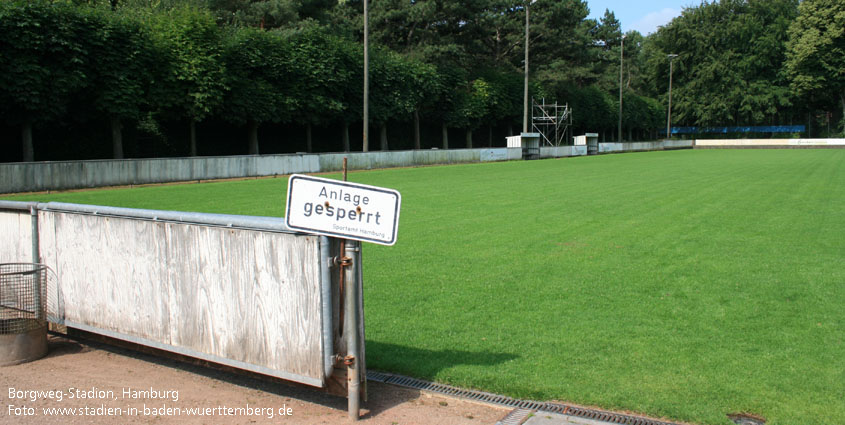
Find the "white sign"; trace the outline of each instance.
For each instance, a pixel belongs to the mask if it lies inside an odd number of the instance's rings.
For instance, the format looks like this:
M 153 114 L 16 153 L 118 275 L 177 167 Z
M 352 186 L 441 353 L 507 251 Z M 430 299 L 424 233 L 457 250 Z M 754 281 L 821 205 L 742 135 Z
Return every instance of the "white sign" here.
M 398 191 L 390 189 L 348 182 L 295 174 L 290 177 L 288 185 L 285 221 L 289 228 L 306 232 L 389 245 L 395 244 L 398 226 L 401 197 Z

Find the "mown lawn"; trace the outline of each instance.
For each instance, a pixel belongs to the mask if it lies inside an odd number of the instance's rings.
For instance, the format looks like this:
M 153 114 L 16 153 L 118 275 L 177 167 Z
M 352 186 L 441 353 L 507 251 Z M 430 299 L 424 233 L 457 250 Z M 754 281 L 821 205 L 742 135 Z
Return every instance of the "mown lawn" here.
M 524 398 L 549 399 L 630 411 L 695 423 L 728 424 L 727 413 L 744 412 L 764 416 L 769 424 L 845 424 L 845 150 L 706 150 L 642 153 L 548 160 L 401 169 L 350 173 L 350 180 L 400 190 L 403 200 L 398 241 L 393 248 L 364 244 L 368 367 Z M 134 207 L 280 216 L 284 208 L 285 178 L 6 197 Z

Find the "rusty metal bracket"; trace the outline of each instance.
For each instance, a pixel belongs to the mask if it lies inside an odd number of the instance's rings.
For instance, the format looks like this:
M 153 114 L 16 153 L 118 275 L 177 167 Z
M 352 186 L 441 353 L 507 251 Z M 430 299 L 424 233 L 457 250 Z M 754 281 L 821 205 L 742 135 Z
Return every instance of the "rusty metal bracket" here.
M 332 261 L 333 265 L 343 267 L 348 267 L 352 265 L 352 258 L 347 256 L 337 256 L 332 258 Z
M 345 357 L 337 353 L 334 357 L 334 361 L 336 365 L 340 365 L 341 364 L 348 367 L 354 365 L 356 360 L 355 356 L 349 355 L 345 356 Z

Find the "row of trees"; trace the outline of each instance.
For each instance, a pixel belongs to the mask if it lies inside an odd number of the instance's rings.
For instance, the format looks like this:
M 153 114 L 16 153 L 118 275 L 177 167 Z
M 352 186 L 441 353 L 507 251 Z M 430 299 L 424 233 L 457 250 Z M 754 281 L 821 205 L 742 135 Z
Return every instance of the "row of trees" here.
M 352 149 L 358 137 L 349 130 L 361 127 L 363 93 L 362 4 L 361 0 L 12 0 L 0 2 L 0 109 L 6 129 L 20 128 L 21 159 L 53 159 L 55 144 L 37 144 L 32 131 L 51 128 L 69 146 L 87 128 L 109 128 L 112 141 L 109 155 L 121 159 L 128 134 L 131 156 L 139 156 L 138 144 L 154 142 L 172 147 L 165 154 L 208 154 L 210 144 L 227 133 L 198 135 L 203 128 L 239 128 L 244 137 L 230 147 L 229 153 L 258 153 L 270 136 L 304 139 L 302 144 L 276 151 Z M 723 0 L 685 9 L 682 15 L 646 38 L 637 32 L 625 33 L 622 87 L 624 93 L 623 126 L 627 140 L 658 137 L 665 123 L 669 69 L 668 54 L 675 54 L 673 92 L 674 125 L 718 126 L 723 125 L 808 124 L 819 134 L 820 123 L 845 117 L 845 34 L 845 5 L 834 0 Z M 460 146 L 473 146 L 473 131 L 485 128 L 484 145 L 521 128 L 525 10 L 522 1 L 371 0 L 370 116 L 381 148 L 447 146 L 457 128 L 467 136 Z M 576 132 L 597 131 L 609 139 L 617 136 L 620 53 L 623 39 L 620 22 L 608 10 L 600 21 L 588 19 L 589 9 L 584 0 L 538 0 L 531 4 L 531 94 L 573 106 Z M 91 157 L 99 154 L 66 147 L 69 157 Z M 337 143 L 314 142 L 314 134 L 331 137 Z M 279 136 L 280 125 L 288 136 Z
M 664 54 L 679 53 L 675 67 L 673 108 L 680 123 L 703 126 L 734 125 L 821 124 L 819 117 L 829 125 L 834 116 L 834 129 L 826 135 L 845 134 L 845 41 L 845 3 L 838 0 L 772 0 L 722 0 L 686 9 L 683 14 L 648 39 L 648 47 L 659 53 L 646 58 L 647 67 L 652 70 L 644 81 L 646 90 L 655 93 L 664 90 L 669 67 Z
M 309 27 L 290 32 L 270 31 L 249 27 L 219 27 L 208 11 L 191 7 L 167 9 L 156 13 L 134 10 L 124 14 L 97 7 L 81 7 L 59 2 L 11 2 L 0 5 L 0 29 L 3 59 L 0 71 L 0 109 L 6 121 L 21 126 L 24 160 L 33 160 L 32 126 L 62 120 L 90 121 L 105 120 L 111 125 L 114 158 L 123 158 L 123 128 L 126 123 L 141 123 L 155 133 L 160 120 L 183 120 L 189 129 L 189 154 L 197 155 L 196 124 L 208 119 L 223 119 L 248 128 L 248 153 L 258 153 L 258 129 L 261 123 L 294 121 L 310 125 L 334 121 L 348 123 L 361 115 L 362 56 L 357 44 L 328 34 L 324 27 Z M 416 61 L 407 61 L 387 49 L 377 49 L 372 60 L 373 74 L 379 78 L 373 92 L 373 118 L 382 124 L 418 106 L 424 97 L 436 98 L 436 76 L 432 67 Z

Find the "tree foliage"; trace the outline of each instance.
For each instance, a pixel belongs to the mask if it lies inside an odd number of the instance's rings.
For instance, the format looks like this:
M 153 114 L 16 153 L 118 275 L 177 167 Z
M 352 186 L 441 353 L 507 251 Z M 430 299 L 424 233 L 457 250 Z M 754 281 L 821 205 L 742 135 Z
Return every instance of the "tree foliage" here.
M 596 132 L 612 137 L 619 119 L 618 92 L 624 93 L 622 120 L 626 139 L 653 137 L 664 122 L 668 100 L 669 54 L 675 54 L 673 80 L 674 124 L 702 126 L 817 123 L 819 117 L 845 118 L 844 5 L 835 0 L 712 0 L 690 8 L 652 35 L 626 32 L 622 59 L 622 24 L 610 9 L 598 20 L 590 19 L 586 0 L 480 0 L 469 2 L 448 0 L 386 1 L 370 2 L 370 110 L 372 123 L 381 129 L 414 126 L 414 147 L 420 147 L 420 125 L 441 127 L 445 147 L 449 129 L 510 128 L 522 121 L 525 14 L 530 9 L 530 94 L 572 106 L 575 132 Z M 258 153 L 258 128 L 305 128 L 310 151 L 312 132 L 343 126 L 345 149 L 349 149 L 348 127 L 362 125 L 362 0 L 10 0 L 0 2 L 0 110 L 5 125 L 21 128 L 23 159 L 34 160 L 33 128 L 112 127 L 113 156 L 121 157 L 123 128 L 137 141 L 139 131 L 159 139 L 177 139 L 173 152 L 196 154 L 204 145 L 196 140 L 197 124 L 248 128 L 250 152 Z M 46 150 L 39 158 L 51 158 Z
M 714 3 L 702 3 L 699 7 L 685 9 L 681 16 L 659 30 L 653 40 L 664 59 L 668 53 L 679 54 L 675 64 L 675 96 L 673 104 L 678 121 L 692 125 L 705 126 L 775 124 L 779 111 L 790 106 L 789 82 L 782 71 L 785 58 L 785 45 L 788 38 L 787 29 L 797 13 L 798 0 L 749 1 L 745 0 L 722 0 Z
M 61 120 L 68 112 L 68 106 L 77 94 L 81 93 L 90 83 L 85 65 L 90 62 L 85 42 L 93 39 L 96 26 L 90 25 L 90 16 L 86 12 L 61 3 L 11 1 L 0 3 L 0 86 L 0 111 L 7 122 L 22 127 L 24 160 L 32 161 L 34 157 L 31 135 L 33 124 L 53 120 Z
M 824 104 L 826 99 L 829 105 L 834 98 L 840 101 L 842 109 L 842 134 L 845 135 L 845 3 L 835 0 L 803 0 L 799 6 L 799 16 L 790 24 L 786 67 L 793 89 L 808 102 Z
M 168 115 L 188 120 L 190 127 L 190 154 L 196 156 L 197 148 L 195 125 L 216 111 L 222 102 L 225 88 L 224 80 L 225 68 L 221 59 L 222 48 L 221 35 L 209 11 L 191 6 L 179 6 L 148 15 L 148 25 L 151 25 L 153 41 L 163 54 L 161 84 L 157 85 L 155 96 L 160 108 Z
M 166 72 L 163 86 L 167 91 L 161 91 L 159 102 L 180 116 L 196 121 L 201 121 L 215 111 L 222 101 L 225 86 L 224 82 L 225 68 L 221 59 L 222 49 L 221 34 L 209 12 L 191 7 L 181 7 L 168 10 L 151 16 L 150 23 L 154 40 L 166 55 L 164 66 Z
M 223 114 L 226 119 L 241 124 L 249 124 L 249 153 L 258 154 L 257 130 L 261 123 L 289 120 L 297 108 L 299 100 L 295 93 L 297 79 L 293 72 L 292 48 L 288 42 L 277 33 L 247 27 L 233 30 L 226 42 L 223 54 L 223 63 L 227 69 L 227 91 L 224 106 Z
M 325 21 L 328 16 L 327 10 L 336 2 L 329 0 L 207 0 L 208 8 L 214 13 L 218 21 L 237 26 L 245 26 L 272 29 L 294 27 L 305 21 L 311 20 L 321 22 Z

